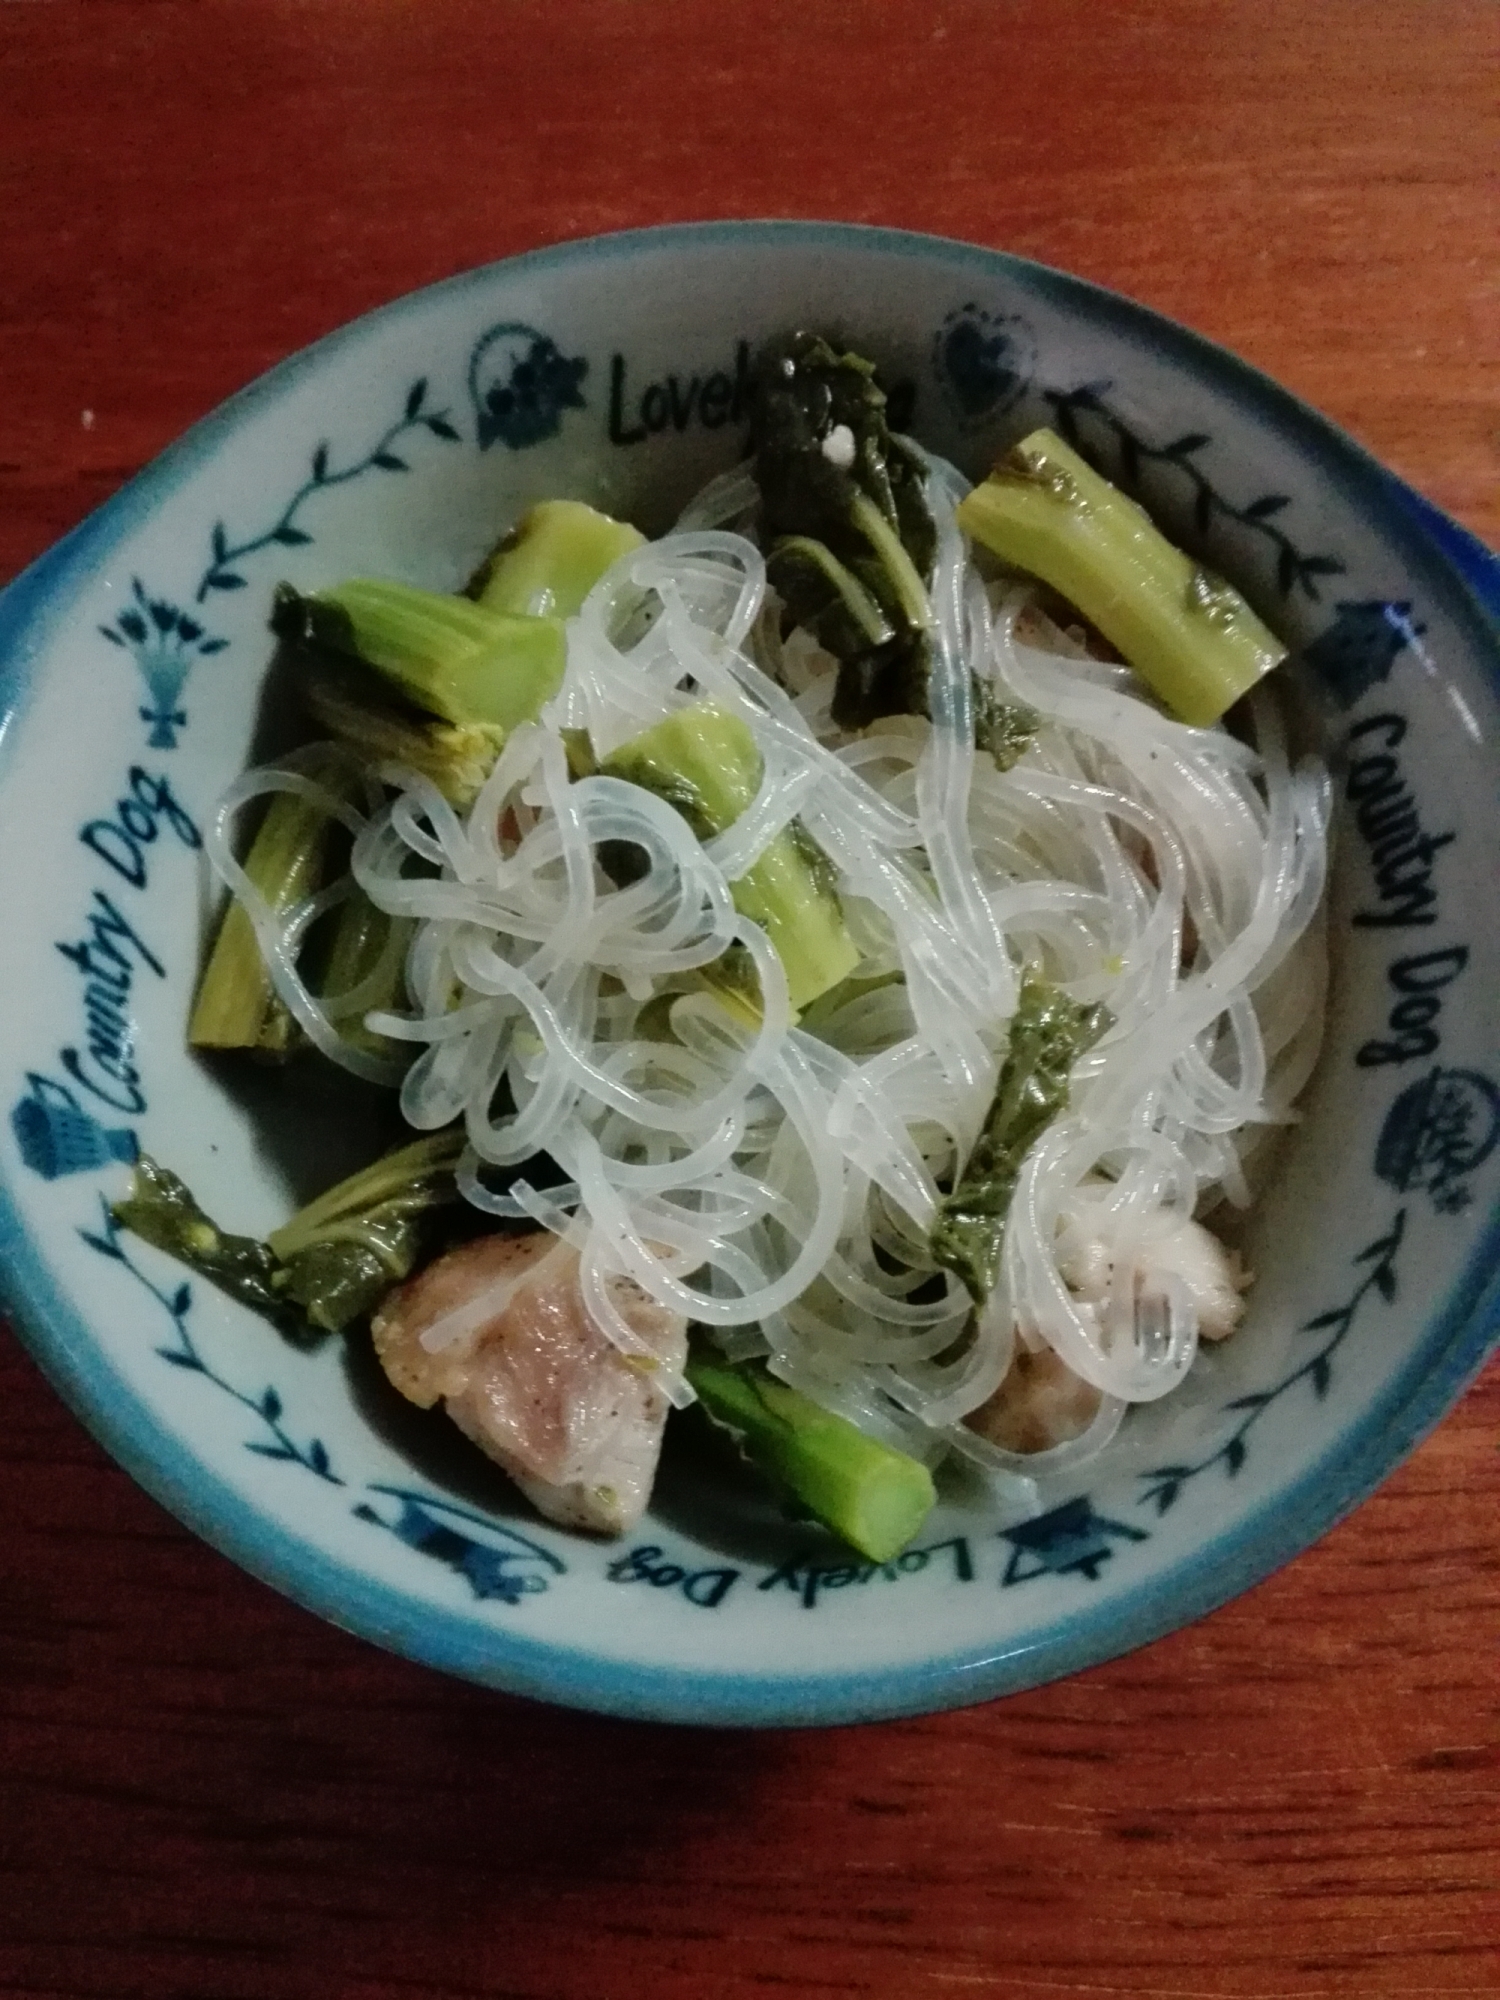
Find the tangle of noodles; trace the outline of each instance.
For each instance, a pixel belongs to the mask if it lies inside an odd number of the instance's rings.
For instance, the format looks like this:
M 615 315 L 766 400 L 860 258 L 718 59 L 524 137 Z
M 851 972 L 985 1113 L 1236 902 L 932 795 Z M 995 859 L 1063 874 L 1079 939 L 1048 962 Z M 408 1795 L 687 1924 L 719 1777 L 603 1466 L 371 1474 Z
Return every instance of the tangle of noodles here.
M 1247 1200 L 1244 1159 L 1268 1127 L 1287 1121 L 1317 1052 L 1323 989 L 1319 923 L 1330 788 L 1320 765 L 1290 760 L 1275 696 L 1252 700 L 1255 743 L 1169 720 L 1124 669 L 1097 662 L 1038 612 L 1025 585 L 985 585 L 953 520 L 964 482 L 935 460 L 928 490 L 938 525 L 930 712 L 843 738 L 830 721 L 835 662 L 799 633 L 783 643 L 756 544 L 727 525 L 752 521 L 756 490 L 742 469 L 704 489 L 679 530 L 617 562 L 570 623 L 565 683 L 538 722 L 516 728 L 473 806 L 461 816 L 415 772 L 380 769 L 361 810 L 319 786 L 302 759 L 248 774 L 228 792 L 209 835 L 212 859 L 250 913 L 277 992 L 320 1049 L 363 1076 L 399 1083 L 405 1118 L 424 1131 L 464 1122 L 460 1188 L 483 1210 L 550 1228 L 579 1248 L 584 1298 L 608 1338 L 639 1351 L 604 1282 L 620 1272 L 833 1411 L 929 1460 L 955 1445 L 1003 1480 L 1077 1464 L 1107 1443 L 1127 1405 L 1167 1394 L 1190 1368 L 1198 1338 L 1191 1299 L 1169 1285 L 1148 1311 L 1121 1286 L 1102 1310 L 1081 1305 L 1059 1273 L 1056 1242 L 1071 1205 L 1086 1198 L 1121 1245 L 1144 1216 Z M 1008 1220 L 999 1285 L 981 1312 L 927 1249 L 940 1191 L 968 1153 L 993 1095 L 1023 969 L 1034 965 L 1075 1000 L 1106 1003 L 1112 1025 L 1075 1068 L 1069 1103 L 1025 1159 Z M 745 720 L 765 762 L 760 794 L 734 825 L 704 846 L 670 805 L 617 777 L 571 778 L 561 731 L 586 729 L 600 759 L 684 703 L 708 698 Z M 830 858 L 862 963 L 842 1005 L 820 1008 L 816 1033 L 795 1024 L 782 965 L 762 929 L 736 912 L 729 886 L 795 817 Z M 406 964 L 410 1012 L 369 1016 L 370 1027 L 417 1052 L 410 1065 L 354 1047 L 339 1031 L 363 996 L 314 997 L 296 964 L 307 928 L 354 883 L 382 910 L 416 924 Z M 257 898 L 229 849 L 231 819 L 248 799 L 279 788 L 321 801 L 353 834 L 352 877 L 280 917 Z M 1017 1340 L 1048 1346 L 1104 1395 L 1085 1435 L 1031 1460 L 997 1450 L 961 1423 L 1003 1380 Z M 1040 718 L 1035 742 L 1007 773 L 973 749 L 972 674 Z M 749 955 L 763 996 L 758 1027 L 731 1013 L 693 975 L 734 945 Z M 513 1168 L 544 1151 L 561 1180 L 492 1189 L 485 1170 Z M 598 862 L 606 841 L 639 849 L 642 874 L 618 888 Z

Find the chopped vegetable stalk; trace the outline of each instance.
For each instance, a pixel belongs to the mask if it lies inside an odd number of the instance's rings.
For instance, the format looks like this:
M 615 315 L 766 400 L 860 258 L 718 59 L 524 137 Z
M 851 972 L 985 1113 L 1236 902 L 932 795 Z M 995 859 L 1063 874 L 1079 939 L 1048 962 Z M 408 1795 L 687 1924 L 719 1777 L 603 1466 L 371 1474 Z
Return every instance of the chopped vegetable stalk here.
M 1041 428 L 1012 449 L 958 507 L 959 526 L 992 552 L 1043 579 L 1083 612 L 1177 717 L 1196 726 L 1209 726 L 1285 657 L 1287 651 L 1231 586 L 1181 553 L 1160 534 L 1143 510 L 1104 479 L 1053 432 Z
M 998 1282 L 1005 1224 L 1022 1162 L 1043 1131 L 1068 1103 L 1070 1071 L 1077 1058 L 1094 1044 L 1109 1023 L 1106 1009 L 1079 1005 L 1030 974 L 1023 981 L 996 1092 L 975 1145 L 951 1192 L 941 1200 L 930 1243 L 935 1262 L 957 1273 L 977 1303 L 983 1303 Z
M 412 929 L 411 920 L 395 918 L 377 908 L 358 888 L 340 908 L 321 983 L 325 1003 L 337 1000 L 378 975 L 378 981 L 360 1005 L 358 1013 L 337 1023 L 342 1039 L 369 1053 L 390 1055 L 393 1043 L 365 1027 L 364 1016 L 372 1010 L 399 1007 L 404 997 L 404 957 Z
M 763 764 L 751 730 L 743 720 L 706 701 L 679 709 L 602 760 L 601 770 L 644 787 L 674 805 L 704 842 L 723 832 L 751 805 L 760 788 Z M 737 909 L 765 929 L 785 969 L 792 1006 L 798 1010 L 850 974 L 860 955 L 847 933 L 827 861 L 802 830 L 795 825 L 780 833 L 730 890 Z
M 306 641 L 345 654 L 376 670 L 416 707 L 453 725 L 489 724 L 507 731 L 535 717 L 561 684 L 565 662 L 565 638 L 561 619 L 521 616 L 491 610 L 468 600 L 379 579 L 353 579 L 306 597 L 281 584 L 277 589 L 271 624 L 280 637 Z
M 761 494 L 769 580 L 782 600 L 787 622 L 807 628 L 840 663 L 830 712 L 840 729 L 858 730 L 889 714 L 928 715 L 933 615 L 928 589 L 935 559 L 936 529 L 926 496 L 927 468 L 919 453 L 890 432 L 872 363 L 854 354 L 838 354 L 816 335 L 799 334 L 772 349 L 762 361 L 754 415 L 755 471 Z M 1028 710 L 1007 710 L 976 677 L 974 687 L 976 742 L 1004 770 L 1020 755 L 1036 725 Z
M 305 1323 L 323 1331 L 337 1331 L 373 1309 L 390 1288 L 410 1274 L 428 1240 L 431 1211 L 458 1198 L 454 1168 L 463 1143 L 461 1132 L 425 1138 L 374 1163 L 309 1204 L 265 1242 L 223 1232 L 212 1222 L 181 1179 L 144 1156 L 136 1166 L 129 1194 L 112 1209 L 115 1220 L 250 1307 L 288 1326 Z
M 913 631 L 929 630 L 933 616 L 924 573 L 919 574 L 896 529 L 869 497 L 857 490 L 851 496 L 849 506 L 851 523 L 871 546 L 879 566 L 877 577 L 908 628 Z
M 931 1475 L 924 1464 L 866 1435 L 845 1419 L 824 1409 L 771 1375 L 760 1362 L 735 1365 L 705 1357 L 701 1350 L 690 1356 L 685 1374 L 708 1416 L 733 1434 L 750 1462 L 785 1487 L 829 1528 L 874 1563 L 886 1563 L 912 1540 L 937 1498 Z
M 296 1041 L 295 1023 L 275 994 L 250 919 L 240 903 L 232 900 L 226 907 L 196 995 L 187 1031 L 191 1047 L 253 1049 L 270 1056 L 286 1055 Z M 328 814 L 316 803 L 292 793 L 273 794 L 243 865 L 250 881 L 273 911 L 282 915 L 320 886 L 330 825 Z M 348 789 L 348 774 L 338 759 L 332 757 L 308 774 L 340 795 Z
M 644 537 L 633 527 L 574 500 L 548 500 L 535 504 L 480 568 L 468 586 L 468 594 L 483 607 L 505 613 L 566 618 L 576 614 L 595 583 L 621 557 L 644 543 Z
M 491 722 L 456 725 L 437 720 L 389 692 L 376 675 L 364 671 L 357 663 L 311 647 L 297 648 L 298 693 L 312 718 L 367 766 L 394 761 L 430 778 L 451 804 L 461 809 L 473 802 L 503 748 L 507 731 Z

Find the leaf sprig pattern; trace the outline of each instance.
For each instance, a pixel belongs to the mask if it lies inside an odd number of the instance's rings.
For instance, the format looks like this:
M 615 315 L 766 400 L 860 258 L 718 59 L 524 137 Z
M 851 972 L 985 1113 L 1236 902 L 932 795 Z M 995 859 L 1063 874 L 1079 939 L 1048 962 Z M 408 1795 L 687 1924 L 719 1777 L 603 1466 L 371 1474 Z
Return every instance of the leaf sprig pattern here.
M 409 471 L 409 462 L 392 447 L 413 431 L 424 431 L 447 442 L 460 443 L 460 434 L 446 409 L 428 408 L 429 383 L 425 376 L 417 379 L 407 393 L 402 416 L 388 427 L 367 453 L 347 466 L 334 469 L 331 446 L 325 439 L 312 451 L 309 474 L 268 529 L 245 540 L 233 542 L 222 520 L 215 523 L 210 536 L 211 560 L 199 580 L 195 601 L 203 603 L 212 591 L 227 592 L 245 588 L 247 580 L 239 566 L 247 559 L 270 547 L 296 548 L 309 544 L 315 537 L 297 521 L 300 512 L 315 496 L 360 478 L 373 469 L 394 473 Z
M 1315 1316 L 1298 1330 L 1303 1333 L 1327 1335 L 1317 1350 L 1268 1389 L 1246 1393 L 1224 1405 L 1226 1412 L 1240 1414 L 1240 1421 L 1213 1453 L 1189 1463 L 1158 1466 L 1138 1476 L 1149 1483 L 1140 1498 L 1142 1504 L 1154 1503 L 1159 1515 L 1167 1513 L 1186 1484 L 1215 1465 L 1222 1465 L 1227 1477 L 1238 1473 L 1246 1461 L 1248 1435 L 1268 1409 L 1300 1383 L 1308 1383 L 1320 1401 L 1331 1386 L 1333 1357 L 1351 1331 L 1366 1297 L 1373 1291 L 1388 1303 L 1397 1296 L 1397 1259 L 1404 1236 L 1407 1210 L 1398 1209 L 1387 1232 L 1356 1254 L 1355 1263 L 1366 1268 L 1348 1300 Z
M 1276 551 L 1276 585 L 1283 598 L 1298 590 L 1311 602 L 1321 601 L 1320 580 L 1343 574 L 1346 565 L 1334 555 L 1303 551 L 1275 518 L 1291 503 L 1288 495 L 1272 492 L 1237 506 L 1218 490 L 1195 460 L 1212 441 L 1206 433 L 1188 432 L 1165 444 L 1153 445 L 1141 437 L 1104 400 L 1112 384 L 1103 380 L 1064 391 L 1044 390 L 1060 434 L 1076 448 L 1086 448 L 1083 419 L 1091 419 L 1111 435 L 1116 456 L 1118 481 L 1128 492 L 1138 491 L 1143 467 L 1148 463 L 1173 467 L 1187 478 L 1193 490 L 1193 523 L 1199 535 L 1207 533 L 1216 517 L 1246 528 L 1267 540 Z
M 346 1483 L 334 1472 L 326 1446 L 317 1437 L 300 1446 L 283 1423 L 284 1407 L 280 1393 L 270 1384 L 257 1394 L 244 1392 L 211 1366 L 194 1340 L 189 1323 L 193 1300 L 192 1286 L 184 1280 L 169 1292 L 158 1287 L 132 1259 L 122 1242 L 123 1231 L 101 1195 L 103 1218 L 99 1232 L 79 1229 L 82 1240 L 97 1253 L 122 1265 L 142 1288 L 154 1298 L 172 1324 L 173 1343 L 155 1349 L 162 1360 L 183 1371 L 198 1374 L 255 1417 L 265 1434 L 245 1441 L 245 1449 L 261 1457 L 297 1464 L 328 1484 L 341 1487 Z

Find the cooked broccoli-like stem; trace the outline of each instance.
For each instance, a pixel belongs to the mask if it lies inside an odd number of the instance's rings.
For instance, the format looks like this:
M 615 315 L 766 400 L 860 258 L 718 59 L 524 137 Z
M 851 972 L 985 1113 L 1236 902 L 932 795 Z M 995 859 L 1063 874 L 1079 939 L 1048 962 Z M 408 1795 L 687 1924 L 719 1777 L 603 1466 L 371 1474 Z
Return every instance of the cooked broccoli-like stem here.
M 941 1200 L 930 1240 L 934 1261 L 958 1274 L 977 1304 L 984 1302 L 998 1281 L 1005 1224 L 1022 1162 L 1043 1131 L 1068 1103 L 1070 1070 L 1078 1057 L 1092 1047 L 1110 1022 L 1105 1008 L 1076 1004 L 1041 979 L 1028 975 L 1023 982 L 996 1091 L 980 1134 L 951 1192 Z
M 886 1563 L 911 1541 L 936 1502 L 932 1476 L 924 1464 L 874 1439 L 771 1375 L 761 1362 L 729 1364 L 700 1347 L 691 1352 L 685 1373 L 708 1417 L 734 1435 L 749 1462 L 786 1489 L 832 1531 L 872 1562 Z
M 1049 429 L 1040 429 L 1011 449 L 958 507 L 958 522 L 978 543 L 1053 586 L 1092 622 L 1176 716 L 1193 725 L 1209 726 L 1285 657 L 1287 651 L 1231 586 L 1183 554 L 1162 536 L 1141 508 L 1115 488 Z
M 760 364 L 754 414 L 755 475 L 761 492 L 768 579 L 782 600 L 787 622 L 807 628 L 839 663 L 831 712 L 838 727 L 856 731 L 889 714 L 928 715 L 933 615 L 928 592 L 936 552 L 936 529 L 926 496 L 926 466 L 918 453 L 889 430 L 873 364 L 855 354 L 839 354 L 818 336 L 800 332 L 769 350 Z M 973 683 L 976 744 L 1005 769 L 1020 755 L 1036 725 L 1028 711 L 1008 708 L 977 675 Z
M 566 654 L 560 619 L 512 615 L 401 584 L 356 579 L 311 596 L 279 585 L 270 622 L 281 641 L 281 664 L 310 715 L 365 764 L 398 761 L 430 778 L 454 805 L 463 808 L 475 798 L 512 728 L 535 717 L 561 684 Z
M 482 606 L 503 613 L 566 618 L 576 614 L 594 584 L 622 556 L 643 544 L 645 538 L 634 528 L 575 500 L 549 500 L 536 503 L 483 563 L 468 585 L 467 594 Z
M 396 762 L 427 776 L 456 808 L 463 809 L 473 802 L 504 746 L 507 731 L 489 722 L 458 725 L 443 722 L 406 702 L 354 662 L 316 648 L 299 645 L 294 656 L 298 695 L 311 718 L 365 765 Z
M 454 726 L 491 725 L 508 732 L 536 715 L 561 685 L 565 662 L 565 639 L 561 619 L 501 613 L 464 599 L 379 579 L 352 579 L 308 596 L 280 584 L 275 595 L 271 625 L 279 636 L 338 652 L 374 670 L 414 707 Z
M 197 990 L 188 1026 L 188 1044 L 198 1048 L 249 1049 L 270 1057 L 286 1056 L 299 1038 L 294 1021 L 275 993 L 249 917 L 239 901 L 227 904 Z M 322 807 L 294 793 L 273 793 L 243 864 L 247 877 L 273 911 L 282 915 L 320 886 L 324 875 L 331 821 Z M 340 759 L 332 757 L 306 770 L 328 789 L 342 795 L 349 789 L 350 775 Z
M 461 1132 L 431 1136 L 388 1155 L 317 1198 L 263 1242 L 219 1230 L 180 1178 L 145 1156 L 137 1163 L 128 1195 L 111 1210 L 117 1223 L 164 1251 L 235 1298 L 290 1330 L 338 1331 L 374 1309 L 388 1290 L 409 1275 L 430 1240 L 433 1211 L 458 1199 L 454 1170 L 463 1142 Z
M 707 701 L 677 710 L 602 760 L 603 772 L 632 782 L 672 803 L 704 842 L 723 832 L 752 804 L 761 784 L 763 763 L 751 730 L 743 720 Z M 729 886 L 737 909 L 765 929 L 785 969 L 792 1006 L 798 1010 L 847 976 L 859 959 L 857 949 L 850 940 L 826 859 L 799 826 L 793 825 L 777 836 L 743 876 Z

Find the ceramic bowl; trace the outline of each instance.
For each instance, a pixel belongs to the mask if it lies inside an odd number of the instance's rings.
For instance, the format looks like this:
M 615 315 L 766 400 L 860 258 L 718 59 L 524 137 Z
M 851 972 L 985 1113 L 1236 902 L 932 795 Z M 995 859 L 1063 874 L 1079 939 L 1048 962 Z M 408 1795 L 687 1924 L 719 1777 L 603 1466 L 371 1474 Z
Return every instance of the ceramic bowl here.
M 1228 354 L 1121 298 L 1002 254 L 921 237 L 815 224 L 727 224 L 628 234 L 524 255 L 400 300 L 289 360 L 208 418 L 8 589 L 0 611 L 0 916 L 6 1010 L 0 1073 L 0 1251 L 9 1303 L 41 1366 L 107 1448 L 163 1503 L 244 1567 L 338 1624 L 437 1667 L 515 1692 L 636 1716 L 743 1725 L 845 1721 L 937 1709 L 1024 1688 L 1118 1653 L 1190 1621 L 1297 1553 L 1371 1488 L 1454 1401 L 1493 1338 L 1496 1304 L 1500 845 L 1494 561 L 1308 409 Z M 691 1456 L 666 1468 L 640 1531 L 610 1546 L 541 1523 L 479 1455 L 389 1393 L 359 1339 L 306 1352 L 111 1224 L 108 1208 L 138 1147 L 179 1171 L 228 1227 L 261 1232 L 370 1145 L 368 1112 L 315 1069 L 236 1077 L 186 1054 L 183 1023 L 212 898 L 198 831 L 257 730 L 271 588 L 373 572 L 454 588 L 498 531 L 535 497 L 578 495 L 655 529 L 744 443 L 748 362 L 762 340 L 796 323 L 832 329 L 879 361 L 904 425 L 977 476 L 999 448 L 1041 421 L 1059 428 L 1241 587 L 1294 647 L 1321 712 L 1340 797 L 1332 904 L 1334 983 L 1326 1052 L 1247 1246 L 1259 1278 L 1244 1328 L 1167 1402 L 1136 1412 L 1104 1459 L 1045 1490 L 1041 1514 L 1016 1520 L 976 1483 L 954 1483 L 916 1546 L 886 1566 L 866 1566 Z

